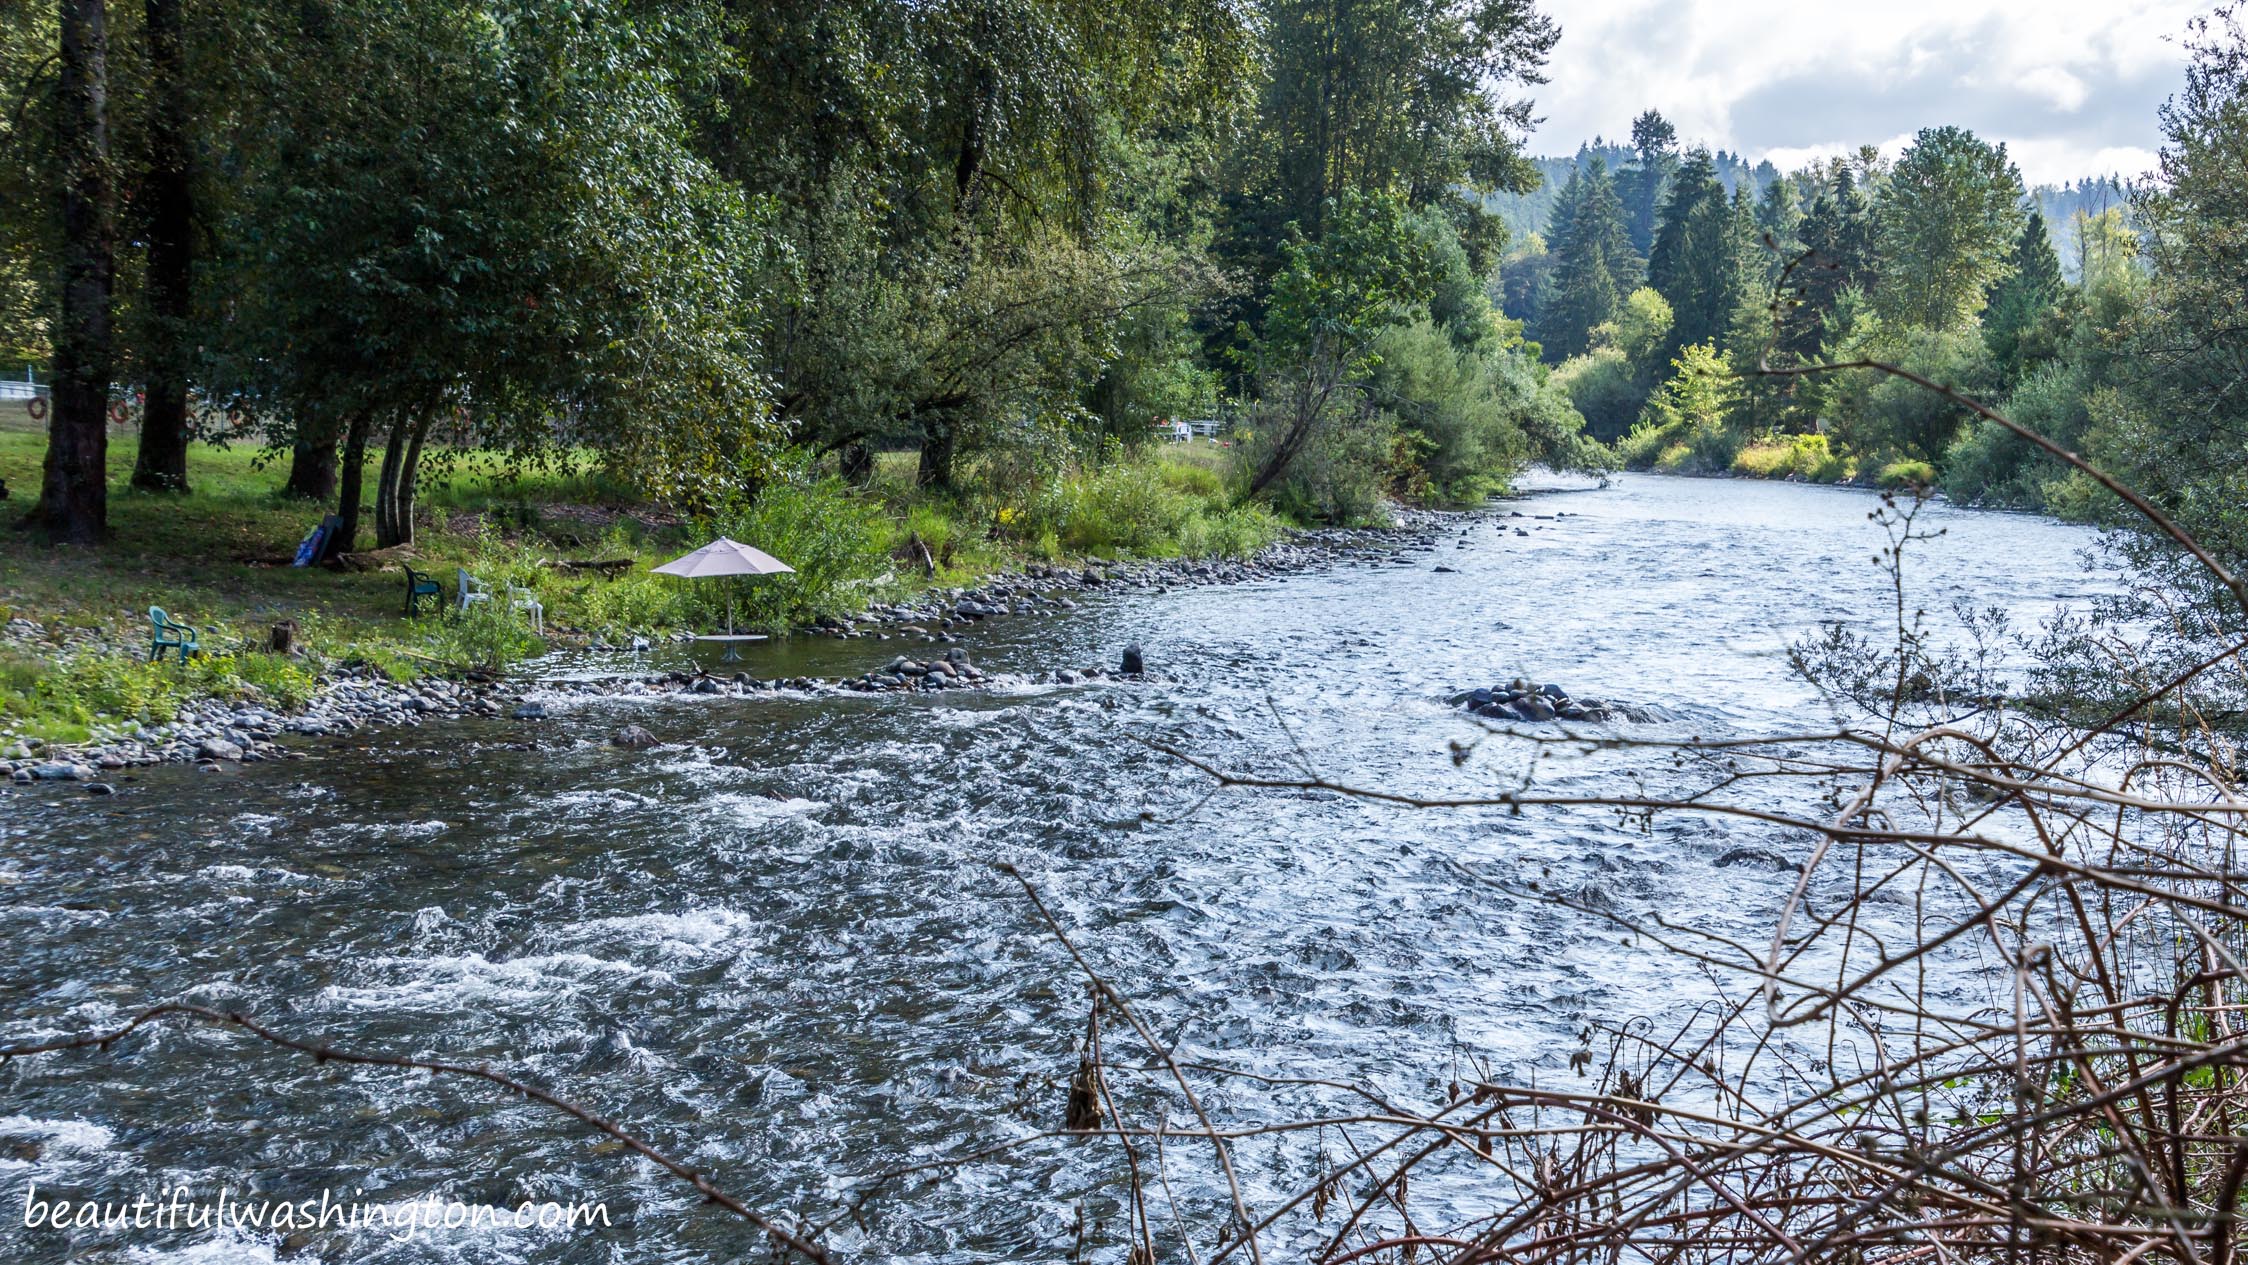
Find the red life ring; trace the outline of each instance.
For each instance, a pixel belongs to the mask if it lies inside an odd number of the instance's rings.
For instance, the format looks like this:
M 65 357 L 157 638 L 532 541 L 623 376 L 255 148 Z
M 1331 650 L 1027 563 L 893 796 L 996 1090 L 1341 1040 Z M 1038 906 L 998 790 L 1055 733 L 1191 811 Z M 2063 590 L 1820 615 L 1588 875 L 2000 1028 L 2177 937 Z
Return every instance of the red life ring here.
M 49 409 L 49 402 L 45 397 L 35 396 L 26 401 L 25 410 L 30 419 L 34 421 L 41 421 L 47 417 Z
M 126 423 L 130 415 L 128 405 L 123 401 L 116 401 L 109 406 L 108 417 L 113 424 L 122 425 Z

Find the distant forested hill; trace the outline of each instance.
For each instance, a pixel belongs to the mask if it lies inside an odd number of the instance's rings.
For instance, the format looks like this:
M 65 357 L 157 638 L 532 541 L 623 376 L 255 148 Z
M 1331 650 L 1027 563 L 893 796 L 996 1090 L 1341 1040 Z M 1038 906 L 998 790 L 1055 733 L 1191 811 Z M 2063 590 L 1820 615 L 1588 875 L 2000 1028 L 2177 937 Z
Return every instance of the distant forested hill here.
M 1504 220 L 1517 243 L 1531 233 L 1546 234 L 1559 192 L 1579 165 L 1594 157 L 1600 158 L 1611 173 L 1635 164 L 1637 155 L 1629 146 L 1596 138 L 1569 156 L 1532 158 L 1544 180 L 1538 188 L 1524 195 L 1498 194 L 1485 198 L 1485 205 Z M 1742 181 L 1753 181 L 1753 191 L 1760 193 L 1763 187 L 1779 177 L 1779 171 L 1767 160 L 1752 165 L 1739 155 L 1720 150 L 1713 155 L 1717 177 L 1729 195 Z
M 1599 157 L 1611 173 L 1633 166 L 1637 157 L 1630 147 L 1596 138 L 1571 155 L 1532 158 L 1544 181 L 1537 189 L 1522 195 L 1500 194 L 1487 197 L 1484 204 L 1507 224 L 1513 241 L 1520 244 L 1531 234 L 1547 234 L 1559 192 L 1578 167 L 1592 157 Z M 2081 264 L 2074 221 L 2077 210 L 2094 217 L 2111 208 L 2127 208 L 2127 185 L 2118 176 L 2088 177 L 2069 184 L 2035 186 L 2028 191 L 2043 216 L 2065 274 L 2072 280 L 2078 279 Z M 1752 192 L 1759 194 L 1782 174 L 1768 159 L 1752 164 L 1739 155 L 1720 150 L 1713 154 L 1717 177 L 1729 195 L 1742 181 L 1752 182 Z

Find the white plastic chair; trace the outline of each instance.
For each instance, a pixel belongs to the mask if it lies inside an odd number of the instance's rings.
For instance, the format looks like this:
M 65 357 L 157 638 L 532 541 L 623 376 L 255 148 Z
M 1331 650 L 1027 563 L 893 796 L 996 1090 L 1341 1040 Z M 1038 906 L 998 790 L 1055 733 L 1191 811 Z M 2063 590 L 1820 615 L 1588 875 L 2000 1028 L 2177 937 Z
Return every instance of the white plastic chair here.
M 535 632 L 543 634 L 543 606 L 531 590 L 509 584 L 506 589 L 511 609 L 525 611 Z
M 473 576 L 464 569 L 456 568 L 458 595 L 458 614 L 465 614 L 473 603 L 490 601 L 492 595 L 487 585 Z

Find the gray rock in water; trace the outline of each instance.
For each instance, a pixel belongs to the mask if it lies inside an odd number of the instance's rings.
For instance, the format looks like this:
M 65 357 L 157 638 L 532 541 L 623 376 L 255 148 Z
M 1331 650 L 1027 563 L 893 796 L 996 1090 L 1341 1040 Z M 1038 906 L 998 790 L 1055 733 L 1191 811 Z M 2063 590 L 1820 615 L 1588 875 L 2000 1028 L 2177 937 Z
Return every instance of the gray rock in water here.
M 116 794 L 116 788 L 110 784 L 102 782 L 90 782 L 85 788 L 87 793 L 92 796 L 110 796 Z
M 517 720 L 547 719 L 548 711 L 544 705 L 536 702 L 521 702 L 509 712 L 510 718 Z
M 1526 720 L 1541 722 L 1553 720 L 1557 713 L 1552 703 L 1545 698 L 1533 695 L 1515 705 L 1516 709 Z
M 1770 851 L 1750 848 L 1737 848 L 1722 854 L 1716 861 L 1716 865 L 1723 867 L 1742 865 L 1754 865 L 1778 871 L 1794 872 L 1800 870 L 1800 864 Z
M 203 739 L 196 750 L 196 758 L 205 760 L 240 761 L 243 756 L 243 749 L 235 743 L 222 738 L 213 737 Z
M 720 694 L 723 688 L 717 680 L 709 677 L 704 677 L 695 681 L 690 688 L 693 693 L 700 695 L 713 695 Z
M 629 749 L 647 749 L 659 745 L 656 737 L 641 725 L 627 725 L 615 731 L 610 738 L 611 745 Z
M 1135 642 L 1126 646 L 1122 652 L 1120 670 L 1124 675 L 1139 675 L 1145 672 L 1144 657 L 1142 647 Z
M 45 781 L 78 781 L 89 780 L 94 772 L 86 766 L 68 762 L 50 762 L 32 766 L 30 771 L 33 778 Z

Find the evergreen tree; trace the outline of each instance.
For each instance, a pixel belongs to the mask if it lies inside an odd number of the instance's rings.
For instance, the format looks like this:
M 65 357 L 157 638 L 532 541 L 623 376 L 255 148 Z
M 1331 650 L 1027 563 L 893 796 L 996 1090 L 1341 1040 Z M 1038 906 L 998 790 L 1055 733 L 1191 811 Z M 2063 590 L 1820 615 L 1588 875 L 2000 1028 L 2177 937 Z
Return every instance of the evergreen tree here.
M 1675 128 L 1656 111 L 1648 110 L 1633 121 L 1631 143 L 1638 156 L 1636 165 L 1617 173 L 1618 194 L 1626 209 L 1627 222 L 1633 249 L 1643 257 L 1651 250 L 1662 196 L 1678 166 Z
M 1572 179 L 1556 209 L 1553 231 L 1555 262 L 1551 295 L 1543 306 L 1540 339 L 1548 356 L 1558 359 L 1580 354 L 1589 348 L 1592 330 L 1614 318 L 1637 270 L 1620 201 L 1604 162 L 1595 157 Z
M 1760 275 L 1768 282 L 1776 279 L 1789 260 L 1802 249 L 1796 234 L 1803 218 L 1794 183 L 1786 179 L 1774 179 L 1763 185 L 1754 213 L 1754 220 L 1760 259 L 1752 275 Z
M 2057 351 L 2057 338 L 2038 336 L 2039 327 L 2048 325 L 2047 317 L 2066 292 L 2066 285 L 2041 212 L 2032 208 L 2015 245 L 2012 273 L 1991 288 L 1986 301 L 1982 331 L 2004 381 L 2010 385 L 2026 370 Z
M 1844 291 L 1872 292 L 1879 283 L 1870 211 L 1850 168 L 1837 168 L 1832 189 L 1818 194 L 1797 228 L 1801 249 L 1790 264 L 1783 283 L 1782 310 L 1774 352 L 1788 363 L 1814 363 L 1823 357 L 1829 319 Z
M 1716 341 L 1725 335 L 1733 320 L 1742 282 L 1737 219 L 1708 151 L 1691 152 L 1676 174 L 1648 260 L 1648 281 L 1671 305 L 1675 320 L 1666 349 L 1673 356 L 1683 345 Z

